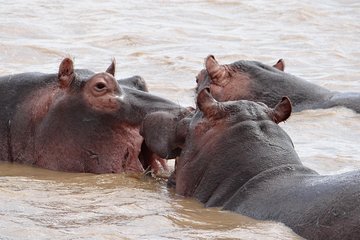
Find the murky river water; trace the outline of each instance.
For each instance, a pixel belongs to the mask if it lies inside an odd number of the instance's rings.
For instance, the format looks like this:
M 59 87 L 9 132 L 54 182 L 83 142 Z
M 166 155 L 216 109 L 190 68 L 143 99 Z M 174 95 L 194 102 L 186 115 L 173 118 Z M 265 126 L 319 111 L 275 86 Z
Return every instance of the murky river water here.
M 6 1 L 0 0 L 0 75 L 30 71 L 57 72 L 61 59 L 69 55 L 75 58 L 76 67 L 104 71 L 114 56 L 117 60 L 117 77 L 126 77 L 137 74 L 143 76 L 149 84 L 150 91 L 186 106 L 193 105 L 193 91 L 195 75 L 203 66 L 203 59 L 209 54 L 214 54 L 221 63 L 228 63 L 242 59 L 257 60 L 273 65 L 280 57 L 286 60 L 286 71 L 333 90 L 342 91 L 360 91 L 360 4 L 358 0 L 298 1 L 263 0 L 245 1 L 108 1 L 22 1 L 18 0 Z M 164 182 L 139 177 L 120 175 L 99 175 L 62 173 L 2 163 L 0 167 L 0 239 L 297 239 L 296 235 L 281 224 L 256 221 L 243 216 L 213 209 L 205 209 L 194 200 L 180 198 L 166 188 Z M 342 172 L 360 168 L 360 115 L 346 109 L 335 108 L 327 110 L 306 111 L 294 114 L 286 123 L 282 125 L 293 139 L 296 148 L 304 163 L 323 174 Z

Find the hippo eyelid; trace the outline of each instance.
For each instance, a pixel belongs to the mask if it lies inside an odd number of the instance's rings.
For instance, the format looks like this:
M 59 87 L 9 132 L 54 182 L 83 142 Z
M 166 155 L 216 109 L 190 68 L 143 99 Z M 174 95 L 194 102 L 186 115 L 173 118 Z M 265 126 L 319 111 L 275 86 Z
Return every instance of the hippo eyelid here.
M 99 82 L 95 84 L 95 89 L 96 91 L 101 92 L 105 90 L 106 88 L 106 84 L 103 82 Z

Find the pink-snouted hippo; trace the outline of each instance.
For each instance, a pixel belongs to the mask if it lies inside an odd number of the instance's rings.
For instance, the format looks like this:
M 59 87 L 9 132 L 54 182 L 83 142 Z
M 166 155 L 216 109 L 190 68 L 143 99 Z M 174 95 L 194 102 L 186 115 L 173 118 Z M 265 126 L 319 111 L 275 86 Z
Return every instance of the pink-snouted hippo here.
M 285 97 L 271 109 L 264 104 L 246 100 L 219 102 L 212 97 L 208 88 L 204 88 L 197 96 L 197 102 L 198 110 L 190 120 L 175 120 L 171 122 L 176 130 L 163 131 L 163 136 L 171 142 L 165 144 L 170 150 L 177 146 L 183 148 L 177 161 L 175 173 L 171 180 L 177 194 L 198 199 L 207 207 L 219 207 L 261 220 L 269 220 L 282 222 L 291 228 L 294 232 L 307 239 L 358 239 L 360 235 L 360 170 L 336 175 L 320 175 L 302 164 L 295 150 L 291 139 L 278 124 L 284 121 L 290 116 L 292 108 L 289 98 Z M 147 116 L 144 121 L 144 125 L 151 124 L 147 121 L 152 121 L 154 131 L 145 131 L 145 139 L 157 130 L 162 128 L 153 123 L 175 119 L 165 113 L 161 114 L 159 112 Z M 154 148 L 155 153 L 159 150 L 166 152 L 166 148 Z M 184 131 L 184 125 L 189 129 Z
M 249 100 L 262 102 L 271 107 L 274 107 L 279 99 L 283 96 L 289 96 L 292 101 L 294 111 L 301 111 L 307 109 L 331 108 L 337 106 L 347 107 L 360 114 L 360 93 L 356 92 L 348 92 L 344 93 L 331 91 L 322 87 L 309 82 L 288 73 L 284 72 L 285 64 L 281 58 L 275 65 L 271 66 L 255 61 L 246 61 L 244 60 L 222 65 L 218 63 L 214 56 L 210 55 L 205 60 L 205 69 L 201 70 L 196 78 L 197 84 L 197 92 L 205 87 L 209 87 L 212 95 L 217 101 L 242 100 Z
M 157 156 L 147 149 L 139 132 L 142 121 L 146 114 L 160 110 L 174 114 L 180 114 L 187 110 L 172 102 L 150 94 L 146 92 L 146 85 L 142 78 L 136 76 L 132 78 L 116 81 L 114 77 L 115 71 L 115 61 L 111 64 L 105 72 L 95 74 L 88 70 L 75 70 L 71 59 L 65 58 L 61 63 L 57 74 L 27 73 L 5 76 L 0 78 L 0 161 L 14 162 L 32 165 L 53 170 L 76 172 L 105 173 L 134 172 L 142 172 L 157 161 Z M 141 149 L 146 150 L 146 154 L 140 154 Z

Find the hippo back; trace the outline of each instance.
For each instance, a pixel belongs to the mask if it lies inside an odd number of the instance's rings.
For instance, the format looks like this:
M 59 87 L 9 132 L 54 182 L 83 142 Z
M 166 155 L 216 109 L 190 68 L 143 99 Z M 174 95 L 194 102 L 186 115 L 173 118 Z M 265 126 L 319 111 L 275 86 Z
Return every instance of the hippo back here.
M 298 234 L 308 239 L 356 239 L 360 233 L 360 171 L 357 171 L 336 175 L 321 176 L 312 170 L 303 166 L 295 165 L 283 165 L 266 171 L 253 178 L 239 189 L 235 193 L 224 205 L 223 209 L 234 211 L 261 220 L 268 220 L 281 221 L 291 228 Z
M 0 97 L 1 95 L 0 104 L 0 132 L 2 135 L 0 138 L 0 150 L 3 154 L 0 154 L 0 161 L 12 161 L 9 147 L 11 140 L 10 127 L 12 123 L 11 120 L 18 109 L 25 99 L 26 99 L 37 90 L 46 86 L 56 86 L 57 79 L 55 74 L 47 74 L 39 73 L 33 72 L 35 73 L 27 73 L 17 74 L 0 77 Z
M 309 108 L 318 108 L 322 107 L 322 102 L 329 99 L 333 95 L 329 90 L 305 80 L 257 61 L 238 61 L 230 65 L 237 69 L 249 75 L 251 88 L 253 98 L 249 100 L 257 101 L 266 103 L 270 107 L 274 107 L 281 96 L 287 96 L 292 100 L 294 111 L 300 111 Z

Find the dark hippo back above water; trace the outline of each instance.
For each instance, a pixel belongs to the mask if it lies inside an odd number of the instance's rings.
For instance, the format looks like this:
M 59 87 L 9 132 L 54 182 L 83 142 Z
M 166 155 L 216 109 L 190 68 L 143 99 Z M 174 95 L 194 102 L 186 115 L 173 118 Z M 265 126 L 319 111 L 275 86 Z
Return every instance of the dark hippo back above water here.
M 65 58 L 60 65 L 58 74 L 28 73 L 0 77 L 0 152 L 0 160 L 28 164 L 55 170 L 78 172 L 109 173 L 116 172 L 142 172 L 156 161 L 156 157 L 150 153 L 139 158 L 140 151 L 143 140 L 139 133 L 141 123 L 146 114 L 160 110 L 176 114 L 187 110 L 172 102 L 139 90 L 147 90 L 146 85 L 142 78 L 136 76 L 128 79 L 116 81 L 113 76 L 115 72 L 115 61 L 110 65 L 106 72 L 96 74 L 88 70 L 74 70 L 72 59 Z
M 190 197 L 194 197 L 209 207 L 221 207 L 226 210 L 231 210 L 261 220 L 270 220 L 282 222 L 301 236 L 307 239 L 357 239 L 360 233 L 360 171 L 356 171 L 337 175 L 322 176 L 302 164 L 296 152 L 289 136 L 277 124 L 287 119 L 290 115 L 292 106 L 289 99 L 285 97 L 272 108 L 268 108 L 265 104 L 245 100 L 222 102 L 216 101 L 210 94 L 208 89 L 204 89 L 198 94 L 197 101 L 198 111 L 191 119 L 187 125 L 188 129 L 184 131 L 184 119 L 170 122 L 177 130 L 162 130 L 166 139 L 172 139 L 176 146 L 182 146 L 182 152 L 177 161 L 174 177 L 170 180 L 175 182 L 175 189 L 177 194 Z M 145 139 L 162 127 L 163 119 L 171 119 L 167 114 L 155 113 L 145 117 L 144 124 L 151 120 L 154 130 L 144 133 Z M 153 151 L 163 150 L 167 148 L 155 147 Z M 185 131 L 186 137 L 181 137 Z
M 197 92 L 206 87 L 210 87 L 211 94 L 219 101 L 240 100 L 242 99 L 262 102 L 273 108 L 282 96 L 289 96 L 292 100 L 294 111 L 300 111 L 306 109 L 329 108 L 337 106 L 346 107 L 360 113 L 360 93 L 347 93 L 333 92 L 322 87 L 311 83 L 288 73 L 284 72 L 285 65 L 283 60 L 279 60 L 273 67 L 256 61 L 239 61 L 229 64 L 219 65 L 214 56 L 208 56 L 205 61 L 205 68 L 197 75 Z

